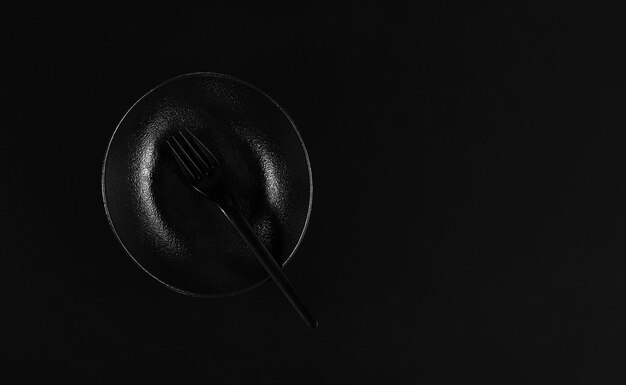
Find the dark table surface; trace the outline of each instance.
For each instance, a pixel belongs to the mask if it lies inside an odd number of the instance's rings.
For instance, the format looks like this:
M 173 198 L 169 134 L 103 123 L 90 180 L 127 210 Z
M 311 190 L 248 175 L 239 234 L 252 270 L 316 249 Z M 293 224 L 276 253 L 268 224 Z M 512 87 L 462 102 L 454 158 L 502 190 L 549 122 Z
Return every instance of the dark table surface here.
M 101 5 L 75 8 L 22 6 L 5 12 L 4 37 L 3 123 L 0 157 L 3 172 L 0 277 L 1 334 L 0 383 L 34 383 L 38 378 L 76 383 L 137 384 L 248 383 L 331 384 L 572 383 L 621 384 L 625 382 L 626 336 L 626 149 L 623 35 L 618 10 L 568 2 L 558 7 L 502 4 L 398 3 L 394 5 L 338 4 L 229 5 L 221 4 L 185 5 L 179 2 L 163 6 Z M 240 77 L 272 95 L 293 117 L 309 150 L 314 178 L 313 214 L 305 240 L 286 272 L 320 318 L 319 330 L 307 330 L 272 282 L 237 297 L 213 300 L 186 297 L 167 289 L 141 271 L 123 251 L 109 228 L 102 205 L 100 175 L 106 144 L 118 121 L 134 101 L 153 86 L 173 76 L 194 71 L 222 72 Z

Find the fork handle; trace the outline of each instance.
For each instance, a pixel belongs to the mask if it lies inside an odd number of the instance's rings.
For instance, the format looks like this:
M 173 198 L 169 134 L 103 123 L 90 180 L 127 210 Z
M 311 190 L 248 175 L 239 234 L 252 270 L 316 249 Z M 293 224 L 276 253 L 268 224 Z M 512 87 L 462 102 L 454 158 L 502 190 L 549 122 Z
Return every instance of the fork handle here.
M 280 265 L 274 258 L 257 236 L 249 223 L 237 208 L 233 207 L 219 207 L 231 224 L 240 235 L 274 281 L 293 306 L 310 328 L 317 328 L 318 322 L 312 314 L 307 308 L 284 273 Z

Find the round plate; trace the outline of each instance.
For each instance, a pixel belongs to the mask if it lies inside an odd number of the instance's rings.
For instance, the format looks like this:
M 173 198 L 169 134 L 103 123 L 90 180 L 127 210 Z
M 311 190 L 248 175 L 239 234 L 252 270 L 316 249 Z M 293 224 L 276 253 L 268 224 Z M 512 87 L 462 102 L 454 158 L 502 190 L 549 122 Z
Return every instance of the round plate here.
M 163 83 L 147 93 L 130 108 L 117 127 L 110 141 L 104 161 L 102 177 L 102 191 L 105 209 L 112 229 L 128 254 L 150 275 L 173 290 L 190 295 L 211 297 L 233 295 L 258 286 L 269 277 L 265 271 L 217 207 L 206 197 L 196 191 L 186 180 L 168 150 L 165 140 L 177 130 L 186 128 L 199 138 L 219 160 L 231 193 L 239 208 L 273 256 L 284 265 L 295 252 L 306 230 L 312 204 L 312 177 L 307 151 L 293 122 L 278 104 L 258 89 L 234 77 L 212 73 L 195 73 L 177 77 Z

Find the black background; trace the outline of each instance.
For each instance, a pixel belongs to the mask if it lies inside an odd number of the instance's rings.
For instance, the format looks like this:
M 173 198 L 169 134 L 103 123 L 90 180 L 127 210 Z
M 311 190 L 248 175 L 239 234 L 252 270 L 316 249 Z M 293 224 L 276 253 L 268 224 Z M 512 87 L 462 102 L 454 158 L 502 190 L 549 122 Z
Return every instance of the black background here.
M 4 65 L 1 154 L 3 235 L 0 264 L 1 322 L 0 383 L 31 383 L 41 378 L 77 383 L 191 384 L 196 383 L 396 383 L 400 384 L 503 383 L 624 383 L 626 351 L 626 152 L 621 19 L 618 10 L 565 2 L 561 6 L 439 3 L 355 4 L 175 4 L 164 5 L 106 5 L 42 8 L 31 5 L 3 12 Z M 102 204 L 99 176 L 108 139 L 126 110 L 146 91 L 172 76 L 195 71 L 221 72 L 240 77 L 272 95 L 294 118 L 310 153 L 314 179 L 313 213 L 306 238 L 286 272 L 320 318 L 319 330 L 308 330 L 272 283 L 237 297 L 214 300 L 191 298 L 172 292 L 142 272 L 124 253 L 109 228 Z

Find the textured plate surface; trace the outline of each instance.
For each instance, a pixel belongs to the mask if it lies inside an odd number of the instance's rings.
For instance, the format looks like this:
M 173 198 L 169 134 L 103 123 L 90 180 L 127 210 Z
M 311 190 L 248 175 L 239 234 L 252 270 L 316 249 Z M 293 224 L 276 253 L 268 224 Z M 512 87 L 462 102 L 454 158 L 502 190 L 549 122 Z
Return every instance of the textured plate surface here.
M 218 209 L 205 197 L 197 192 L 187 183 L 167 149 L 165 140 L 178 129 L 186 128 L 195 134 L 216 156 L 220 162 L 232 194 L 240 209 L 274 257 L 285 264 L 296 250 L 307 226 L 312 200 L 312 182 L 308 155 L 298 132 L 290 118 L 271 98 L 245 82 L 229 76 L 211 73 L 196 73 L 177 77 L 165 82 L 143 96 L 125 115 L 112 136 L 103 164 L 102 187 L 105 209 L 114 232 L 129 255 L 149 274 L 172 289 L 186 294 L 204 296 L 225 296 L 251 289 L 267 279 L 267 274 Z

